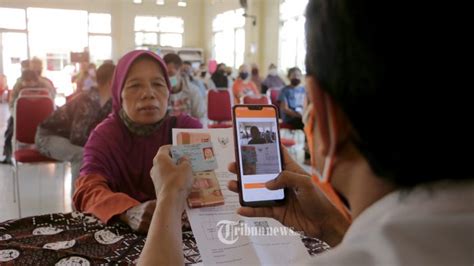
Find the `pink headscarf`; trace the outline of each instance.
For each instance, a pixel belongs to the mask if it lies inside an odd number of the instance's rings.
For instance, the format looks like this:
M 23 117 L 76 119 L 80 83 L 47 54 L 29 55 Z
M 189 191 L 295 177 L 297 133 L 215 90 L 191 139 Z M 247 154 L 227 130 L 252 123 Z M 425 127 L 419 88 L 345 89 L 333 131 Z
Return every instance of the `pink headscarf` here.
M 159 128 L 149 136 L 137 136 L 130 132 L 119 116 L 119 112 L 122 106 L 121 92 L 128 72 L 134 61 L 141 56 L 147 56 L 156 60 L 162 69 L 167 82 L 167 86 L 171 89 L 165 64 L 159 56 L 149 51 L 133 51 L 128 53 L 119 60 L 114 75 L 112 85 L 113 112 L 93 130 L 84 149 L 84 156 L 80 176 L 91 174 L 99 174 L 106 178 L 111 191 L 124 193 L 141 202 L 147 201 L 156 198 L 153 184 L 150 175 L 152 161 L 158 150 L 162 145 L 171 144 L 171 128 L 202 128 L 200 122 L 188 116 L 183 115 L 176 117 L 166 117 Z

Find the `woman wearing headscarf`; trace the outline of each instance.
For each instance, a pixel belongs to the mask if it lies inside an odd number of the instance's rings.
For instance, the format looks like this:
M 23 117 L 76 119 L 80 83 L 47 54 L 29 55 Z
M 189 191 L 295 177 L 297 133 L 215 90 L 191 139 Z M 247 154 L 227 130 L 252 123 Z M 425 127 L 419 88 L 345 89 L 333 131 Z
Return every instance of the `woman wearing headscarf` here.
M 93 214 L 105 223 L 114 218 L 119 218 L 136 231 L 147 232 L 156 200 L 156 195 L 150 175 L 154 155 L 162 145 L 171 144 L 172 128 L 201 128 L 202 126 L 198 121 L 186 115 L 168 116 L 167 112 L 169 92 L 171 88 L 165 64 L 160 57 L 149 51 L 132 51 L 123 56 L 118 63 L 112 83 L 113 112 L 105 120 L 96 127 L 85 146 L 83 163 L 73 199 L 74 205 L 77 210 Z

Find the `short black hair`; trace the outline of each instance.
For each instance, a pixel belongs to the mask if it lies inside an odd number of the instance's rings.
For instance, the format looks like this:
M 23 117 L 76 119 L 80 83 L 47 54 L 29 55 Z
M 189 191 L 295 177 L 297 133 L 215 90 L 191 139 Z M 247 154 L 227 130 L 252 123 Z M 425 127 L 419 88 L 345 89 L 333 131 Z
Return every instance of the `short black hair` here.
M 112 63 L 104 63 L 97 69 L 96 76 L 97 82 L 99 86 L 101 86 L 106 85 L 110 80 L 111 82 L 115 69 L 115 65 Z
M 289 77 L 294 73 L 298 71 L 298 72 L 302 73 L 300 69 L 297 67 L 293 67 L 289 69 L 288 68 L 287 77 Z
M 433 5 L 428 12 L 426 4 L 412 3 L 408 6 L 388 1 L 370 0 L 351 1 L 309 0 L 306 12 L 306 74 L 316 79 L 321 89 L 327 93 L 342 110 L 351 124 L 353 133 L 352 141 L 365 158 L 376 175 L 402 187 L 410 187 L 423 183 L 446 179 L 473 179 L 470 157 L 462 153 L 472 152 L 474 134 L 463 117 L 469 113 L 467 106 L 461 103 L 468 95 L 462 90 L 435 92 L 440 87 L 454 89 L 452 82 L 454 76 L 448 75 L 449 66 L 458 69 L 453 63 L 456 42 L 454 35 L 447 36 L 450 30 L 461 25 L 450 24 L 449 18 L 440 19 L 438 14 L 447 14 L 440 5 Z M 446 34 L 440 39 L 441 32 Z M 434 12 L 432 8 L 441 9 Z
M 184 61 L 183 63 L 184 65 L 188 65 L 192 66 L 192 63 L 189 61 Z
M 181 58 L 177 54 L 173 53 L 167 53 L 163 58 L 163 59 L 167 65 L 171 63 L 175 64 L 176 67 L 181 67 L 181 66 L 183 63 Z

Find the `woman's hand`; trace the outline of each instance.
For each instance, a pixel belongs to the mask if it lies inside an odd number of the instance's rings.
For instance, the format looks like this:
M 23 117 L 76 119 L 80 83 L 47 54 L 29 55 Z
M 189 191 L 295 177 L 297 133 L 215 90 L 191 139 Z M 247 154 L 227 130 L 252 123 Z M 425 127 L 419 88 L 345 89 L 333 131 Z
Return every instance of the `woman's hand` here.
M 149 229 L 151 220 L 155 209 L 156 204 L 156 200 L 152 200 L 140 204 L 136 206 L 129 209 L 125 212 L 120 215 L 120 219 L 126 223 L 130 226 L 132 230 L 142 233 L 146 233 Z
M 336 245 L 341 241 L 343 236 L 349 225 L 345 219 L 320 190 L 313 183 L 310 175 L 305 172 L 291 157 L 283 147 L 284 170 L 277 178 L 266 183 L 266 187 L 271 190 L 287 188 L 286 201 L 284 205 L 272 207 L 242 207 L 238 209 L 238 214 L 249 217 L 270 217 L 279 221 L 283 224 L 296 230 L 305 232 L 306 235 L 319 238 L 325 241 L 332 246 Z M 238 192 L 238 185 L 237 181 L 230 181 L 228 186 L 231 191 Z M 235 162 L 229 166 L 229 171 L 236 172 Z
M 154 164 L 150 172 L 151 177 L 153 181 L 158 201 L 165 198 L 171 198 L 176 201 L 183 204 L 183 211 L 184 209 L 184 204 L 185 200 L 191 189 L 193 177 L 191 165 L 189 161 L 185 158 L 180 159 L 177 164 L 174 163 L 170 155 L 170 149 L 171 145 L 165 145 L 160 148 L 153 160 Z

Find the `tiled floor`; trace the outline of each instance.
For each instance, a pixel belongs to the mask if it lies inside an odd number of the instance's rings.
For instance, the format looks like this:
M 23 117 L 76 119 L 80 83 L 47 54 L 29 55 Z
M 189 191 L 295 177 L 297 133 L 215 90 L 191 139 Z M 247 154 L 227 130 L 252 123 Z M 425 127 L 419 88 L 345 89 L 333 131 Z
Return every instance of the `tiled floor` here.
M 67 212 L 71 211 L 71 179 L 69 166 L 66 166 L 66 171 L 64 175 L 64 164 L 43 164 L 41 165 L 20 165 L 19 170 L 20 200 L 22 213 L 22 217 L 58 212 Z M 14 202 L 14 188 L 12 176 L 12 166 L 0 164 L 0 222 L 11 219 L 19 218 L 18 205 L 18 201 Z M 303 146 L 304 140 L 304 134 L 300 131 L 290 132 L 287 130 L 282 130 L 281 137 L 291 138 L 295 139 L 298 144 L 290 149 L 290 153 L 301 163 L 304 158 Z M 0 103 L 0 158 L 3 159 L 3 154 L 4 132 L 6 128 L 6 122 L 9 116 L 8 107 L 6 103 Z

